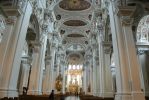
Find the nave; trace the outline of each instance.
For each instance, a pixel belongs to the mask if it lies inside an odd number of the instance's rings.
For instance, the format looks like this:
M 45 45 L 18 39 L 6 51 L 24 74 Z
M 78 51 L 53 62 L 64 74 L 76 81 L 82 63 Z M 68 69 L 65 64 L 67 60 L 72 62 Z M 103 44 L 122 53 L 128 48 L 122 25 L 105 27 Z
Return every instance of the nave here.
M 146 97 L 149 97 L 149 22 L 149 0 L 0 0 L 0 99 L 5 98 L 5 100 L 14 98 L 16 100 L 47 100 L 50 93 L 54 90 L 55 97 L 59 99 L 58 95 L 65 94 L 67 99 L 75 99 L 77 98 L 70 95 L 75 94 L 79 94 L 80 100 L 106 100 L 109 98 L 116 100 L 146 100 Z

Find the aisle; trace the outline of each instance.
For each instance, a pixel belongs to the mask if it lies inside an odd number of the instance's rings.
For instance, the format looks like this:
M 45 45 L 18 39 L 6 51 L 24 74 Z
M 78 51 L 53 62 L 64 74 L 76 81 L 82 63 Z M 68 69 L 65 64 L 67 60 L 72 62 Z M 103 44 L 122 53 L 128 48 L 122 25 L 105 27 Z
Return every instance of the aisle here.
M 80 100 L 80 98 L 75 96 L 69 96 L 64 99 L 66 100 Z

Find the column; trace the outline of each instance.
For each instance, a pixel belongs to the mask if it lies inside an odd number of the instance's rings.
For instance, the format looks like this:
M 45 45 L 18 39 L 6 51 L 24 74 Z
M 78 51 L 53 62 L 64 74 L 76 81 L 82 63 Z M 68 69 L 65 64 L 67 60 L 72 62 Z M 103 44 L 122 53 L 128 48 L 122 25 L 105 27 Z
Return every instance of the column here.
M 45 60 L 46 67 L 45 68 L 45 77 L 43 81 L 43 95 L 49 95 L 51 92 L 50 83 L 51 85 L 50 80 L 50 75 L 51 65 L 51 61 L 50 56 L 47 56 Z
M 93 96 L 93 66 L 91 62 L 89 63 L 91 63 L 90 66 L 90 92 Z
M 11 97 L 18 96 L 18 86 L 17 88 L 18 79 L 20 68 L 21 60 L 21 56 L 23 48 L 23 47 L 22 43 L 23 44 L 25 43 L 25 39 L 29 23 L 30 18 L 32 11 L 32 7 L 30 3 L 28 1 L 25 5 L 24 3 L 25 7 L 25 12 L 20 15 L 22 16 L 17 16 L 17 19 L 15 27 L 12 35 L 11 38 L 9 49 L 10 51 L 11 52 L 7 53 L 9 58 L 5 60 L 7 64 L 9 60 L 9 67 L 10 65 L 12 69 L 11 70 L 11 74 L 9 80 L 9 86 L 8 86 L 10 90 L 8 92 L 8 96 Z
M 37 43 L 35 44 L 34 45 L 33 53 L 32 56 L 32 60 L 33 58 L 32 63 L 31 70 L 29 83 L 28 94 L 31 95 L 38 95 L 39 92 L 38 87 L 39 83 L 38 80 L 39 82 L 39 77 L 38 77 L 40 70 L 39 72 L 40 68 L 40 56 L 41 48 L 41 44 Z
M 0 98 L 7 97 L 17 97 L 18 95 L 17 83 L 20 69 L 21 58 L 21 54 L 23 49 L 23 45 L 25 41 L 25 37 L 27 29 L 29 22 L 30 17 L 32 10 L 31 5 L 28 3 L 27 7 L 26 5 L 25 13 L 20 16 L 8 16 L 8 19 L 6 19 L 6 29 L 3 34 L 3 38 L 0 45 L 0 57 L 0 82 L 1 80 L 0 89 Z M 29 9 L 31 10 L 28 10 Z
M 19 94 L 22 95 L 23 93 L 23 87 L 29 88 L 28 87 L 28 83 L 30 70 L 31 66 L 30 61 L 31 60 L 27 55 L 26 57 L 22 57 L 21 66 L 21 71 L 20 69 L 21 76 L 19 82 L 20 80 L 19 85 Z
M 88 89 L 90 81 L 89 83 L 89 62 L 87 60 L 86 65 L 86 94 L 90 93 L 89 92 Z
M 103 89 L 103 93 L 102 97 L 107 98 L 113 98 L 114 97 L 113 84 L 112 75 L 110 67 L 110 62 L 111 62 L 110 58 L 111 50 L 111 43 L 107 42 L 103 42 L 103 57 L 104 61 L 103 68 L 103 78 L 104 78 L 103 82 L 104 86 Z
M 132 31 L 132 19 L 130 15 L 126 15 L 122 13 L 121 18 L 122 24 L 121 22 L 122 26 L 122 30 L 124 35 L 124 40 L 126 49 L 125 52 L 127 53 L 126 60 L 127 64 L 128 62 L 128 67 L 130 78 L 129 83 L 131 91 L 132 99 L 133 100 L 145 100 L 145 98 L 143 92 L 142 90 L 141 92 L 141 76 L 140 78 L 141 73 L 140 66 L 137 55 L 136 56 L 136 51 L 135 44 Z M 123 10 L 127 9 L 129 12 L 131 8 L 123 8 L 125 9 Z M 132 10 L 134 10 L 133 8 Z
M 38 80 L 39 84 L 38 87 L 40 96 L 42 93 L 42 89 L 43 75 L 43 67 L 45 67 L 45 57 L 47 42 L 47 34 L 44 29 L 40 38 L 41 46 L 40 60 L 40 65 L 39 66 L 40 68 L 38 76 L 39 78 L 39 82 Z
M 11 73 L 12 67 L 13 66 L 9 65 L 9 62 L 13 61 L 11 60 L 9 54 L 12 52 L 10 51 L 9 50 L 11 41 L 11 37 L 13 33 L 14 28 L 16 19 L 13 18 L 9 18 L 9 20 L 12 19 L 10 20 L 14 23 L 6 23 L 6 24 L 5 28 L 6 27 L 3 33 L 3 37 L 1 42 L 0 45 L 0 57 L 1 55 L 0 60 L 0 83 L 1 81 L 0 86 L 0 98 L 7 97 L 8 95 L 8 91 L 9 89 L 8 84 L 9 86 L 9 81 Z M 16 95 L 17 97 L 17 92 Z
M 140 78 L 139 74 L 139 67 L 138 58 L 137 60 L 135 45 L 134 40 L 132 35 L 131 24 L 132 20 L 131 19 L 134 9 L 135 8 L 127 7 L 119 8 L 119 15 L 118 17 L 116 12 L 115 14 L 116 8 L 115 10 L 113 2 L 110 2 L 109 11 L 110 15 L 110 19 L 112 34 L 113 45 L 114 49 L 114 53 L 116 64 L 116 76 L 117 92 L 115 98 L 115 100 L 145 100 L 145 98 L 141 90 Z M 124 12 L 126 13 L 123 13 Z
M 100 64 L 99 60 L 99 56 L 97 60 L 99 61 L 96 61 L 97 63 L 96 76 L 96 81 L 97 79 L 96 85 L 97 83 L 96 90 L 96 96 L 98 96 L 99 98 L 100 94 L 100 69 L 99 62 Z
M 41 94 L 42 92 L 42 86 L 43 70 L 43 66 L 46 64 L 44 64 L 46 48 L 47 40 L 47 36 L 46 34 L 41 38 L 44 39 L 39 42 L 41 43 L 35 43 L 34 46 L 33 56 L 31 57 L 33 57 L 32 66 L 31 72 L 30 81 L 29 87 L 28 94 L 37 95 Z
M 56 61 L 57 59 L 56 64 L 56 76 L 57 78 L 60 73 L 60 56 L 59 55 L 61 54 L 57 54 L 56 53 L 57 57 Z
M 98 84 L 100 84 L 99 75 L 100 77 L 99 73 L 100 75 L 99 70 L 99 59 L 98 52 L 100 51 L 96 51 L 96 58 L 95 56 L 96 64 L 96 71 L 95 69 L 96 73 L 96 96 L 100 95 L 99 94 L 100 85 Z
M 62 69 L 63 80 L 62 83 L 63 81 L 62 86 L 62 93 L 65 94 L 66 92 L 65 88 L 66 86 L 66 77 L 65 79 L 66 75 L 65 73 L 66 69 L 66 65 L 65 62 L 62 62 L 62 67 L 61 65 Z
M 96 81 L 97 83 L 96 76 L 97 67 L 96 64 L 96 48 L 94 48 L 93 51 L 93 74 L 92 72 L 93 76 L 93 81 L 92 79 L 93 83 L 93 95 L 96 96 Z
M 87 91 L 87 79 L 86 81 L 87 76 L 86 71 L 87 71 L 86 64 L 84 64 L 83 69 L 83 90 L 86 95 Z
M 99 83 L 98 81 L 99 85 L 97 89 L 98 93 L 97 95 L 100 97 L 105 97 L 103 95 L 103 91 L 104 87 L 103 89 L 104 85 L 104 75 L 103 77 L 104 73 L 103 69 L 104 61 L 103 53 L 102 44 L 102 39 L 103 41 L 102 37 L 101 33 L 98 35 L 98 46 L 99 50 L 98 48 L 99 52 L 99 64 L 98 69 L 99 73 L 98 71 L 98 78 L 97 76 Z M 103 31 L 99 31 L 101 32 Z
M 54 76 L 55 78 L 54 73 L 54 63 L 55 57 L 56 45 L 54 44 L 52 44 L 51 49 L 50 55 L 51 59 L 51 64 L 50 77 L 50 89 L 53 90 L 55 89 L 55 83 Z

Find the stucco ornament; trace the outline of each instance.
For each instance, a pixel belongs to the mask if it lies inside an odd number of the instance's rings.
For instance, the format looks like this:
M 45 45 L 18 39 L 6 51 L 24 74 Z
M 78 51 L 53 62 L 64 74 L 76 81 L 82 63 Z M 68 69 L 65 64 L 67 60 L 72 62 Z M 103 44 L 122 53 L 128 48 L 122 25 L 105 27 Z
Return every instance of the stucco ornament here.
M 3 16 L 1 14 L 0 17 L 0 43 L 1 43 L 3 36 L 4 31 L 6 28 L 5 20 Z

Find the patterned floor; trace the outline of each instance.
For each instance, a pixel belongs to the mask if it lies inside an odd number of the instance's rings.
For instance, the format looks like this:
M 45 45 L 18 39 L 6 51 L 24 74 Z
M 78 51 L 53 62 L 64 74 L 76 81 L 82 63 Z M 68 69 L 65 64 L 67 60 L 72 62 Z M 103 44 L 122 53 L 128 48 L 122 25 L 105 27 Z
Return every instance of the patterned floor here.
M 68 96 L 70 97 L 66 97 L 65 100 L 80 100 L 80 98 L 75 96 Z

